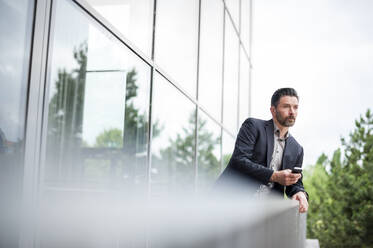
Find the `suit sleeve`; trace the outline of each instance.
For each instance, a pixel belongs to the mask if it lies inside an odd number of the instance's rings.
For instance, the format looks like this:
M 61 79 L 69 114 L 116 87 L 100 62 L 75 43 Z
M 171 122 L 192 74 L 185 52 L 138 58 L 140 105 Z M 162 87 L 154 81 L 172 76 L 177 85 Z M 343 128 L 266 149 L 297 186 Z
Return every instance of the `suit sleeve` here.
M 295 194 L 301 191 L 302 193 L 303 191 L 306 195 L 308 201 L 308 193 L 305 191 L 302 180 L 303 178 L 303 174 L 299 181 L 298 182 L 292 185 L 286 187 L 286 193 L 288 197 L 292 197 Z M 300 167 L 302 167 L 304 152 L 303 153 L 303 148 L 301 148 L 301 152 L 300 155 L 299 155 L 295 166 Z
M 259 131 L 252 119 L 248 119 L 242 125 L 238 134 L 236 142 L 234 151 L 231 159 L 232 161 L 231 166 L 235 169 L 247 175 L 264 184 L 268 183 L 273 173 L 273 170 L 268 168 L 264 165 L 259 164 L 253 161 L 253 154 L 255 146 L 259 133 Z

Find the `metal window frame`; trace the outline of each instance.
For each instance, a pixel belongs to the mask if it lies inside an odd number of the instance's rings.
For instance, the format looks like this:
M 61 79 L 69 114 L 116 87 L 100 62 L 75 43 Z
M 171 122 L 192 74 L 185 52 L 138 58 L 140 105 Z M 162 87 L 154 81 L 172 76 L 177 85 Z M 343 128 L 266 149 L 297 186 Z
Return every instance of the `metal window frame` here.
M 40 167 L 42 143 L 41 140 L 43 129 L 43 124 L 44 112 L 43 105 L 45 93 L 45 80 L 47 68 L 46 67 L 48 48 L 48 36 L 50 25 L 50 14 L 51 2 L 47 0 L 37 0 L 34 6 L 34 18 L 32 38 L 29 78 L 29 83 L 27 104 L 26 117 L 25 147 L 24 166 L 23 191 L 23 206 L 26 207 L 22 221 L 25 222 L 20 233 L 19 242 L 19 247 L 33 247 L 36 241 L 35 236 L 36 233 L 31 216 L 34 216 L 38 201 L 40 174 L 41 172 Z
M 199 141 L 199 129 L 198 125 L 199 113 L 199 109 L 197 105 L 196 104 L 195 117 L 195 133 L 194 154 L 194 191 L 196 192 L 198 189 L 198 178 L 199 166 L 198 159 L 199 155 L 198 151 Z M 197 45 L 197 55 L 196 76 L 196 99 L 198 102 L 199 98 L 199 84 L 200 60 L 200 56 L 201 26 L 201 1 L 203 0 L 198 0 L 198 18 Z
M 225 2 L 223 1 L 223 32 L 222 51 L 222 76 L 221 95 L 221 100 L 222 98 L 221 105 L 221 118 L 220 122 L 223 123 L 224 111 L 223 112 L 224 106 L 224 97 L 225 69 L 225 36 L 226 30 L 225 32 L 226 24 L 226 11 Z M 223 142 L 224 142 L 223 138 L 223 134 L 224 130 L 223 126 L 221 126 L 220 140 L 221 144 L 220 149 L 220 171 L 222 172 L 224 167 L 223 154 Z
M 146 181 L 147 185 L 147 199 L 150 200 L 151 194 L 151 179 L 152 157 L 152 144 L 153 130 L 152 126 L 153 114 L 152 101 L 153 103 L 153 90 L 155 75 L 156 72 L 154 67 L 152 65 L 151 69 L 150 82 L 149 103 L 149 114 L 148 118 L 149 128 L 148 135 L 147 167 L 147 177 Z M 153 0 L 153 13 L 152 34 L 152 39 L 151 56 L 151 60 L 154 61 L 155 51 L 155 38 L 156 32 L 155 25 L 156 27 L 157 0 Z M 148 238 L 147 240 L 147 248 L 148 246 Z

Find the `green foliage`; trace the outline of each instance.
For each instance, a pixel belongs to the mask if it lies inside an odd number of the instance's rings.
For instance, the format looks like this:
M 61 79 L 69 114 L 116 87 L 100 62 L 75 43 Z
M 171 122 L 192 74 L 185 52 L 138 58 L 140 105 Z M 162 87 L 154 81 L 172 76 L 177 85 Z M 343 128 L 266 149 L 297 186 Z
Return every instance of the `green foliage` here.
M 171 186 L 186 187 L 192 187 L 194 178 L 195 166 L 195 120 L 196 120 L 194 111 L 190 116 L 187 126 L 183 128 L 181 132 L 177 134 L 176 138 L 169 140 L 169 146 L 166 148 L 160 151 L 160 158 L 154 158 L 152 162 L 158 164 L 159 169 L 167 171 L 168 177 L 167 179 Z M 220 171 L 220 161 L 214 154 L 214 149 L 220 142 L 218 137 L 215 137 L 213 133 L 206 128 L 206 121 L 198 117 L 198 170 L 199 186 L 204 187 L 208 187 L 217 177 Z
M 189 183 L 193 182 L 194 174 L 194 147 L 195 139 L 194 137 L 195 129 L 191 119 L 190 118 L 188 125 L 190 126 L 187 128 L 183 127 L 182 133 L 178 133 L 175 139 L 170 139 L 168 147 L 160 151 L 162 162 L 167 166 L 167 170 L 169 175 L 168 179 L 172 185 L 177 185 L 181 186 L 184 185 L 193 186 Z
M 372 133 L 373 123 L 373 116 L 369 109 L 365 115 L 355 122 L 355 128 L 348 139 L 341 138 L 342 146 L 345 155 L 343 160 L 341 149 L 337 149 L 330 160 L 323 154 L 315 165 L 306 171 L 304 183 L 310 195 L 310 206 L 308 215 L 307 234 L 309 238 L 315 238 L 319 239 L 321 247 L 373 247 L 373 137 Z
M 220 138 L 214 135 L 214 133 L 209 131 L 206 127 L 206 120 L 199 118 L 197 126 L 198 126 L 198 178 L 199 186 L 203 188 L 202 184 L 208 188 L 212 183 L 214 183 L 220 173 L 220 160 L 215 156 L 214 152 L 217 146 L 220 142 Z
M 58 76 L 55 86 L 56 92 L 51 99 L 49 104 L 48 129 L 48 135 L 51 140 L 63 140 L 67 142 L 66 146 L 80 145 L 81 140 L 83 117 L 85 84 L 86 78 L 87 57 L 88 47 L 86 42 L 83 42 L 78 48 L 74 49 L 74 53 L 73 55 L 78 65 L 78 67 L 71 72 L 67 72 L 66 69 L 59 69 Z
M 99 135 L 96 138 L 96 139 L 95 147 L 99 147 L 118 148 L 122 148 L 123 146 L 123 137 L 122 130 L 116 128 L 112 128 L 114 129 L 105 130 Z
M 88 46 L 86 41 L 75 48 L 73 54 L 76 64 L 75 68 L 69 71 L 64 68 L 59 69 L 49 105 L 48 120 L 48 139 L 47 174 L 55 176 L 56 178 L 69 177 L 81 178 L 90 175 L 110 175 L 102 177 L 112 178 L 116 171 L 121 171 L 121 178 L 128 178 L 139 181 L 139 176 L 143 180 L 146 176 L 146 157 L 148 145 L 148 133 L 149 125 L 147 113 L 136 105 L 139 87 L 135 68 L 129 70 L 125 77 L 126 85 L 124 110 L 125 114 L 123 127 L 104 130 L 96 137 L 96 142 L 92 148 L 82 137 L 85 97 L 85 89 L 87 70 L 87 58 Z M 157 119 L 153 124 L 153 136 L 159 135 L 160 131 Z
M 232 156 L 232 153 L 227 153 L 229 154 L 223 154 L 223 165 L 226 166 L 227 166 Z
M 86 78 L 87 58 L 88 47 L 87 42 L 83 42 L 81 45 L 74 49 L 73 56 L 77 64 L 76 68 L 69 72 L 64 68 L 58 70 L 57 79 L 55 83 L 55 91 L 49 103 L 48 120 L 48 131 L 47 135 L 48 143 L 48 155 L 46 159 L 49 166 L 46 167 L 46 175 L 49 177 L 58 177 L 63 178 L 72 174 L 79 175 L 79 167 L 72 165 L 78 158 L 76 152 L 78 148 L 84 144 L 82 139 L 83 119 L 84 102 Z

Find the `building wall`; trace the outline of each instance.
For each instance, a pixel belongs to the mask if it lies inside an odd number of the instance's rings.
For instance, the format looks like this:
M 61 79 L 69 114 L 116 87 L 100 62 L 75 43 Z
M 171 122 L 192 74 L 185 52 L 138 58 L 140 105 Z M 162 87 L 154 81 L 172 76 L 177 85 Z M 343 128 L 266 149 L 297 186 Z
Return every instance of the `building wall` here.
M 8 190 L 3 195 L 23 196 L 25 202 L 35 202 L 36 198 L 47 199 L 66 192 L 118 192 L 123 197 L 134 195 L 157 197 L 188 192 L 206 192 L 226 165 L 233 150 L 235 136 L 240 125 L 250 115 L 250 82 L 251 64 L 250 60 L 252 0 L 75 0 L 1 2 L 1 32 L 9 34 L 1 38 L 1 54 L 9 54 L 1 58 L 0 122 L 1 134 L 1 176 L 9 178 L 10 174 L 16 179 L 2 181 Z

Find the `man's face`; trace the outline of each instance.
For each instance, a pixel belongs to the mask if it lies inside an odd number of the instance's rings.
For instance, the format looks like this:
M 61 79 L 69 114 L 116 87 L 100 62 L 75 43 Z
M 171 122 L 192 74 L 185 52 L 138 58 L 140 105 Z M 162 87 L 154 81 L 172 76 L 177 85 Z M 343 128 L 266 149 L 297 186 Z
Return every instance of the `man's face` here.
M 298 100 L 296 97 L 292 96 L 282 96 L 279 101 L 277 107 L 271 106 L 271 112 L 274 119 L 276 119 L 279 124 L 285 127 L 289 127 L 294 126 L 298 111 Z

